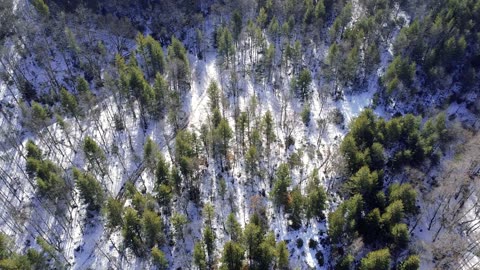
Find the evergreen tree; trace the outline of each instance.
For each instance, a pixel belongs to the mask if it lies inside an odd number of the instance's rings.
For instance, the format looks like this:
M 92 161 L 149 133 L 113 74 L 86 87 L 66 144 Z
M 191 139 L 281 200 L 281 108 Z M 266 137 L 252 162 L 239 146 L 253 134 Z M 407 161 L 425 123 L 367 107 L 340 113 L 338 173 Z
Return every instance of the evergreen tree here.
M 160 73 L 157 73 L 154 80 L 153 89 L 155 99 L 153 111 L 155 115 L 160 117 L 163 118 L 167 105 L 168 101 L 169 93 L 169 88 L 168 83 Z
M 244 251 L 241 245 L 233 241 L 228 241 L 230 242 L 225 243 L 223 250 L 222 261 L 222 268 L 220 269 L 233 270 L 238 270 L 242 269 L 242 263 L 244 255 Z
M 378 183 L 379 179 L 377 171 L 371 172 L 367 166 L 363 166 L 356 174 L 352 176 L 347 184 L 347 188 L 351 191 L 352 194 L 361 194 L 365 198 L 372 198 L 376 192 L 378 188 Z
M 320 218 L 324 217 L 323 211 L 326 209 L 326 205 L 327 195 L 322 185 L 314 181 L 310 181 L 307 188 L 307 192 L 305 200 L 306 216 L 309 220 L 310 219 L 315 217 Z
M 181 93 L 185 92 L 190 90 L 190 66 L 186 50 L 182 43 L 174 37 L 172 37 L 171 45 L 167 48 L 167 57 L 169 65 L 170 70 L 169 71 L 174 91 Z
M 228 162 L 228 158 L 227 154 L 228 154 L 229 143 L 233 136 L 233 132 L 230 127 L 227 120 L 223 118 L 218 125 L 214 132 L 214 144 L 216 151 L 217 152 L 224 158 L 225 162 Z
M 226 229 L 230 237 L 231 241 L 236 242 L 240 242 L 242 239 L 242 229 L 240 224 L 233 213 L 230 213 L 227 218 L 226 225 Z
M 369 253 L 368 253 L 366 257 L 362 258 L 359 270 L 386 270 L 390 269 L 390 253 L 388 249 L 382 249 L 380 250 L 373 251 Z
M 212 112 L 212 114 L 215 110 L 219 110 L 220 108 L 220 90 L 216 81 L 211 81 L 207 89 L 207 95 L 208 93 L 210 112 Z
M 142 219 L 142 224 L 143 234 L 145 241 L 146 246 L 150 248 L 157 244 L 160 245 L 164 241 L 163 228 L 163 224 L 159 215 L 152 211 L 147 209 L 143 212 Z
M 392 202 L 399 200 L 402 202 L 405 212 L 413 214 L 417 212 L 416 203 L 415 205 L 416 197 L 416 192 L 410 184 L 403 184 L 393 183 L 389 188 L 389 201 Z
M 194 260 L 195 265 L 197 266 L 199 270 L 206 270 L 207 268 L 207 264 L 205 250 L 203 244 L 199 242 L 197 242 L 196 244 L 195 242 L 193 254 Z
M 310 85 L 312 81 L 311 72 L 307 69 L 303 69 L 299 74 L 295 81 L 294 82 L 294 87 L 297 97 L 299 97 L 302 102 L 304 102 L 308 100 L 310 96 L 311 88 L 310 90 Z
M 40 15 L 44 18 L 48 18 L 50 13 L 49 7 L 48 7 L 44 1 L 45 0 L 34 0 L 32 3 L 34 7 Z
M 108 228 L 113 229 L 123 225 L 123 217 L 122 219 L 123 211 L 123 207 L 122 202 L 114 198 L 110 197 L 107 202 L 106 206 L 107 226 Z
M 161 250 L 156 247 L 153 247 L 151 252 L 152 260 L 153 264 L 160 270 L 167 270 L 169 266 L 168 260 L 167 260 L 165 255 Z
M 304 198 L 301 193 L 300 188 L 296 187 L 290 192 L 289 197 L 288 212 L 290 213 L 290 217 L 289 217 L 292 222 L 291 227 L 294 229 L 300 229 L 301 226 L 304 213 Z
M 232 19 L 232 36 L 236 44 L 238 44 L 242 30 L 242 16 L 238 10 L 237 10 L 235 11 L 234 11 Z
M 401 270 L 416 270 L 420 269 L 420 259 L 418 255 L 412 255 L 408 257 L 399 265 L 398 269 Z
M 73 174 L 76 181 L 76 184 L 80 192 L 80 196 L 88 206 L 88 209 L 92 211 L 99 211 L 103 206 L 105 199 L 105 195 L 100 183 L 96 180 L 94 176 L 89 173 L 84 173 L 80 172 L 77 168 L 73 168 Z
M 78 104 L 76 98 L 71 94 L 64 88 L 61 88 L 60 92 L 61 96 L 62 105 L 65 111 L 69 113 L 70 115 L 75 116 L 77 115 L 78 111 Z
M 288 190 L 287 190 L 291 183 L 290 170 L 288 164 L 284 163 L 279 165 L 276 173 L 276 177 L 273 188 L 271 193 L 272 199 L 274 203 L 277 207 L 284 206 L 287 204 L 288 200 Z
M 144 254 L 145 249 L 141 237 L 142 224 L 137 214 L 137 211 L 132 208 L 128 207 L 125 211 L 123 227 L 122 232 L 124 239 L 125 247 L 130 248 L 134 252 L 136 256 L 142 257 L 145 253 Z
M 287 245 L 285 241 L 280 241 L 282 242 L 277 243 L 276 248 L 277 258 L 277 262 L 276 264 L 278 269 L 281 270 L 285 270 L 289 269 L 289 257 L 290 257 Z
M 215 248 L 215 234 L 212 229 L 211 227 L 207 226 L 204 229 L 203 238 L 207 255 L 208 257 L 208 265 L 211 267 L 213 263 L 214 259 L 213 257 Z

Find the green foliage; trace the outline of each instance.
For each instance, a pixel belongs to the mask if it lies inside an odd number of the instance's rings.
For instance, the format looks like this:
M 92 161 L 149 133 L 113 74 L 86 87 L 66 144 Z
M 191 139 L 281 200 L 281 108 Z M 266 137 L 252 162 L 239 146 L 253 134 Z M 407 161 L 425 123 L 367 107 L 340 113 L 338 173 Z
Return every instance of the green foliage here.
M 415 61 L 411 63 L 409 59 L 404 59 L 398 55 L 388 67 L 385 73 L 385 75 L 381 78 L 386 88 L 388 94 L 392 94 L 395 90 L 399 90 L 406 89 L 410 88 L 413 82 L 415 75 L 416 66 Z
M 174 212 L 171 217 L 171 220 L 170 218 L 173 227 L 175 236 L 180 239 L 183 239 L 183 231 L 184 227 L 188 222 L 188 221 L 187 217 L 179 213 L 175 212 Z
M 155 266 L 157 266 L 157 269 L 162 270 L 167 270 L 169 266 L 168 260 L 167 260 L 165 255 L 161 250 L 156 247 L 153 247 L 151 251 L 152 261 Z
M 344 242 L 348 242 L 352 240 L 356 233 L 357 228 L 361 217 L 364 205 L 363 197 L 357 193 L 351 198 L 345 201 L 341 204 L 338 207 L 334 212 L 330 212 L 328 216 L 329 226 L 328 230 L 328 234 L 332 240 L 333 243 Z
M 31 158 L 39 160 L 43 159 L 42 158 L 42 152 L 35 144 L 32 140 L 28 140 L 26 144 L 27 156 L 27 158 Z
M 123 225 L 123 206 L 121 201 L 111 197 L 107 199 L 106 209 L 107 223 L 107 227 L 111 229 L 115 229 Z
M 73 175 L 80 193 L 80 196 L 83 200 L 88 206 L 87 208 L 92 211 L 99 211 L 103 206 L 105 199 L 105 195 L 101 184 L 97 181 L 93 175 L 87 172 L 81 172 L 78 168 L 73 168 Z
M 238 242 L 242 240 L 242 229 L 240 224 L 233 213 L 230 213 L 227 218 L 226 225 L 226 229 L 229 235 L 231 240 L 235 242 Z
M 352 255 L 348 254 L 342 257 L 341 257 L 337 264 L 335 265 L 334 269 L 337 270 L 348 270 L 352 269 L 352 266 L 354 262 L 354 258 Z
M 408 257 L 399 265 L 398 269 L 401 270 L 416 270 L 420 269 L 420 259 L 418 255 L 412 255 Z
M 156 180 L 156 185 L 167 184 L 169 183 L 170 172 L 169 165 L 166 160 L 162 153 L 160 152 L 158 156 L 158 159 L 156 168 L 155 172 Z
M 232 23 L 232 36 L 235 42 L 238 43 L 239 39 L 242 29 L 242 16 L 239 11 L 240 10 L 236 10 L 233 12 Z
M 148 209 L 143 212 L 141 223 L 142 221 L 143 238 L 147 247 L 151 248 L 158 243 L 159 247 L 164 240 L 163 229 L 163 224 L 160 216 L 156 213 Z M 153 249 L 152 252 L 153 254 Z
M 205 251 L 204 247 L 202 243 L 197 242 L 194 246 L 193 256 L 194 260 L 194 264 L 198 267 L 199 270 L 206 270 L 207 268 L 207 264 Z
M 234 41 L 232 35 L 232 34 L 228 28 L 229 27 L 220 27 L 217 31 L 216 36 L 217 40 L 216 41 L 218 49 L 218 51 L 221 63 L 225 63 L 228 66 L 230 62 L 234 56 L 235 50 Z
M 382 224 L 381 214 L 379 208 L 375 208 L 368 213 L 365 218 L 363 232 L 364 238 L 367 243 L 371 243 L 376 241 L 383 240 L 385 235 L 385 232 L 383 231 Z
M 393 183 L 389 188 L 389 200 L 392 204 L 395 201 L 401 201 L 403 206 L 406 213 L 414 214 L 418 211 L 417 210 L 415 203 L 416 197 L 416 192 L 410 184 L 403 184 Z
M 385 212 L 382 216 L 382 221 L 386 224 L 392 226 L 402 220 L 404 216 L 404 207 L 402 201 L 398 200 L 397 200 L 391 203 L 386 207 Z
M 291 184 L 292 180 L 291 181 L 290 170 L 288 164 L 282 162 L 277 169 L 276 174 L 274 185 L 271 192 L 271 196 L 274 203 L 277 207 L 284 206 L 288 205 L 288 188 Z
M 167 57 L 169 65 L 170 78 L 174 81 L 174 90 L 179 92 L 186 91 L 190 89 L 190 66 L 186 50 L 182 43 L 173 36 L 171 43 L 167 50 Z
M 7 235 L 3 233 L 0 233 L 0 260 L 2 260 L 8 257 L 9 257 L 10 253 L 11 245 L 12 244 L 11 241 Z
M 391 235 L 393 242 L 394 246 L 397 248 L 405 248 L 408 244 L 409 239 L 409 235 L 408 226 L 407 225 L 403 223 L 399 223 L 394 225 L 391 230 Z
M 361 194 L 365 198 L 371 198 L 375 194 L 378 189 L 379 185 L 378 173 L 375 171 L 371 172 L 368 166 L 364 166 L 358 170 L 356 174 L 351 177 L 349 182 L 345 185 L 352 194 Z
M 276 247 L 277 261 L 277 265 L 278 269 L 283 270 L 289 269 L 289 257 L 290 257 L 286 242 L 284 241 L 282 241 L 277 243 Z
M 297 78 L 292 82 L 296 96 L 303 102 L 309 100 L 311 92 L 310 86 L 312 82 L 312 77 L 310 71 L 307 69 L 303 69 L 299 74 Z
M 64 88 L 63 87 L 60 91 L 62 105 L 65 111 L 72 115 L 72 116 L 76 116 L 78 112 L 78 104 L 76 99 L 75 96 L 70 93 Z
M 288 199 L 287 212 L 290 213 L 291 226 L 294 229 L 300 229 L 302 224 L 302 220 L 304 215 L 304 198 L 301 193 L 300 189 L 297 185 L 290 193 L 288 197 Z
M 204 230 L 203 237 L 204 242 L 205 246 L 206 252 L 208 256 L 209 266 L 213 262 L 213 258 L 215 247 L 215 238 L 216 238 L 215 234 L 212 229 L 212 228 L 207 226 Z
M 83 143 L 83 148 L 85 155 L 88 160 L 92 165 L 96 163 L 98 165 L 106 161 L 105 155 L 103 151 L 98 145 L 95 141 L 95 140 L 88 136 L 86 136 Z
M 221 98 L 220 94 L 220 90 L 216 81 L 211 81 L 207 89 L 207 95 L 208 93 L 210 111 L 212 114 L 215 110 L 219 110 L 220 108 L 220 102 Z
M 175 157 L 176 161 L 180 164 L 180 169 L 185 177 L 189 177 L 194 171 L 196 166 L 194 162 L 194 158 L 198 155 L 195 147 L 197 143 L 196 142 L 196 138 L 195 134 L 186 130 L 178 131 L 175 141 Z
M 223 117 L 214 131 L 214 137 L 213 135 L 214 140 L 213 144 L 214 148 L 214 152 L 219 154 L 220 156 L 224 157 L 225 161 L 229 161 L 227 159 L 227 155 L 229 147 L 230 141 L 233 137 L 233 132 L 229 125 L 227 120 Z
M 122 234 L 124 238 L 124 244 L 126 248 L 130 248 L 135 254 L 136 256 L 143 257 L 145 254 L 145 247 L 142 241 L 141 237 L 142 225 L 141 220 L 138 216 L 137 211 L 129 207 L 125 209 L 123 228 L 122 229 Z
M 147 168 L 151 168 L 152 172 L 157 164 L 157 162 L 160 158 L 161 153 L 159 149 L 157 144 L 149 137 L 147 137 L 147 139 L 144 145 L 143 158 L 143 162 L 145 163 Z
M 267 149 L 269 149 L 271 144 L 275 139 L 276 137 L 274 129 L 274 121 L 272 115 L 270 111 L 267 111 L 264 116 L 264 117 L 263 121 L 264 127 L 263 131 L 265 136 Z
M 52 162 L 48 160 L 36 160 L 33 158 L 29 158 L 27 161 L 27 171 L 35 171 L 37 184 L 38 185 L 39 193 L 44 196 L 53 201 L 57 199 L 65 199 L 68 195 L 66 182 L 62 178 L 61 174 L 61 170 Z
M 305 104 L 301 113 L 301 118 L 304 125 L 308 127 L 309 124 L 311 119 L 311 113 L 310 106 L 306 104 Z
M 307 192 L 305 200 L 306 213 L 306 217 L 309 219 L 316 217 L 317 218 L 324 218 L 323 212 L 326 208 L 327 195 L 325 191 L 324 187 L 317 182 L 312 180 L 309 183 L 307 187 Z
M 373 251 L 369 253 L 368 253 L 366 257 L 362 258 L 360 268 L 358 269 L 363 270 L 386 270 L 390 269 L 390 253 L 388 249 L 382 249 L 380 250 Z
M 242 263 L 244 255 L 244 251 L 241 245 L 233 241 L 226 242 L 223 248 L 222 263 L 222 268 L 220 269 L 233 270 L 238 270 L 242 269 Z
M 145 38 L 146 48 L 146 49 L 150 58 L 150 61 L 148 61 L 152 68 L 152 70 L 151 74 L 164 73 L 166 69 L 166 63 L 164 55 L 163 50 L 159 42 L 154 39 L 149 35 Z
M 32 3 L 34 7 L 41 16 L 45 18 L 48 18 L 50 13 L 49 7 L 47 5 L 44 1 L 45 0 L 33 0 Z
M 169 91 L 169 87 L 168 83 L 160 73 L 157 73 L 155 77 L 154 83 L 152 88 L 154 93 L 155 99 L 153 113 L 154 111 L 154 115 L 162 117 L 164 116 L 165 109 L 168 104 Z
M 49 117 L 45 108 L 40 104 L 36 102 L 32 102 L 31 109 L 32 120 L 36 125 L 41 126 L 46 122 L 48 118 Z

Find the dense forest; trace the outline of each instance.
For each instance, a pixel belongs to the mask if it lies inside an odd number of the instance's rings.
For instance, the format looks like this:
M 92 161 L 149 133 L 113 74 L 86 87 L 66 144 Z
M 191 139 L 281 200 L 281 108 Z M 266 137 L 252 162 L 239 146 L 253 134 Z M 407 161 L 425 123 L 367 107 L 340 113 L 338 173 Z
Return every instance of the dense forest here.
M 417 269 L 480 269 L 480 121 L 480 0 L 189 0 L 167 1 L 17 0 L 0 0 L 0 269 L 260 269 L 410 270 Z

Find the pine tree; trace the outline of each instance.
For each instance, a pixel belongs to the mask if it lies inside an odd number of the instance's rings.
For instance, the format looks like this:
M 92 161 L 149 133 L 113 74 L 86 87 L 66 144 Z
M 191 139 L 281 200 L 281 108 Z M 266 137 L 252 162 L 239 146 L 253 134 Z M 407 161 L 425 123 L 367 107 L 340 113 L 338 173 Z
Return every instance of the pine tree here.
M 311 180 L 307 187 L 307 192 L 305 200 L 306 210 L 306 218 L 310 219 L 315 217 L 320 218 L 324 217 L 323 211 L 326 209 L 326 205 L 327 195 L 322 185 Z
M 390 269 L 390 253 L 388 249 L 382 249 L 380 250 L 373 251 L 369 253 L 368 253 L 366 257 L 362 258 L 359 270 L 386 270 Z
M 103 170 L 103 164 L 105 163 L 106 159 L 105 155 L 103 151 L 98 145 L 95 141 L 95 140 L 88 136 L 86 136 L 83 143 L 83 148 L 85 156 L 89 162 L 91 166 L 96 167 L 101 170 Z
M 398 269 L 401 270 L 416 270 L 420 269 L 420 259 L 418 255 L 412 255 L 407 258 L 399 265 Z
M 190 72 L 189 61 L 187 55 L 186 49 L 180 41 L 174 37 L 172 37 L 172 41 L 170 47 L 169 45 L 168 50 L 167 56 L 170 69 L 170 78 L 172 79 L 172 83 L 174 91 L 181 93 L 190 90 Z
M 76 116 L 78 112 L 78 104 L 76 98 L 71 94 L 64 88 L 63 87 L 60 91 L 62 104 L 63 107 L 66 112 L 73 116 Z
M 147 209 L 143 212 L 142 219 L 143 236 L 144 236 L 146 246 L 150 248 L 157 244 L 160 245 L 164 241 L 163 228 L 163 224 L 159 215 L 152 211 Z
M 276 247 L 277 259 L 277 268 L 280 270 L 285 270 L 289 269 L 289 257 L 290 257 L 287 245 L 285 241 L 280 241 L 282 242 L 277 243 Z
M 196 244 L 195 242 L 193 254 L 194 260 L 195 265 L 197 266 L 199 270 L 206 270 L 207 268 L 207 264 L 205 250 L 202 243 L 198 242 Z
M 169 88 L 168 83 L 160 73 L 156 73 L 155 80 L 153 86 L 153 90 L 155 98 L 154 109 L 153 108 L 154 115 L 163 118 L 167 106 L 169 94 Z
M 294 229 L 298 230 L 302 225 L 302 221 L 304 213 L 304 199 L 298 186 L 291 191 L 289 195 L 289 199 L 287 207 L 287 212 L 290 213 L 291 226 Z
M 141 234 L 142 226 L 141 221 L 136 212 L 133 208 L 128 207 L 125 211 L 123 227 L 122 232 L 124 239 L 125 247 L 130 248 L 137 256 L 141 257 L 145 254 L 144 245 L 141 238 Z
M 149 137 L 148 136 L 144 146 L 143 161 L 145 164 L 147 168 L 148 168 L 152 171 L 154 171 L 155 167 L 156 166 L 161 154 L 158 148 L 158 145 Z
M 416 192 L 410 184 L 403 184 L 393 183 L 389 188 L 389 201 L 392 202 L 399 200 L 402 202 L 405 212 L 413 214 L 417 212 L 418 211 L 416 205 Z
M 254 262 L 254 260 L 258 259 L 260 248 L 259 250 L 260 245 L 263 240 L 263 237 L 261 229 L 259 226 L 253 223 L 250 223 L 246 225 L 244 232 L 244 238 L 247 255 L 249 260 L 249 265 L 250 263 L 251 267 Z
M 271 193 L 272 199 L 275 205 L 278 207 L 287 205 L 288 199 L 288 190 L 287 190 L 291 183 L 290 170 L 288 164 L 284 163 L 279 165 L 276 174 L 276 178 Z
M 207 95 L 208 93 L 210 111 L 212 114 L 215 110 L 219 110 L 220 108 L 220 91 L 218 85 L 216 81 L 211 81 L 207 89 Z
M 152 67 L 151 75 L 153 75 L 158 73 L 163 74 L 165 71 L 166 67 L 166 63 L 164 55 L 163 50 L 159 42 L 154 39 L 150 36 L 150 35 L 146 37 L 146 49 L 148 52 L 150 59 L 150 63 Z
M 307 69 L 303 69 L 299 74 L 298 76 L 294 82 L 295 92 L 302 102 L 304 102 L 308 100 L 310 96 L 311 88 L 310 90 L 310 85 L 312 81 L 311 72 Z
M 242 263 L 244 256 L 244 251 L 241 245 L 233 241 L 228 241 L 230 242 L 225 243 L 223 250 L 222 261 L 223 264 L 221 269 L 230 270 L 238 270 L 242 269 L 243 264 Z
M 77 168 L 73 168 L 73 174 L 76 181 L 76 184 L 80 192 L 80 196 L 88 206 L 88 209 L 92 211 L 99 211 L 103 206 L 105 199 L 104 191 L 101 185 L 95 178 L 92 174 L 88 173 L 83 173 L 79 170 Z
M 242 239 L 242 229 L 240 224 L 233 213 L 230 213 L 227 218 L 226 225 L 226 229 L 230 237 L 231 241 L 236 242 L 240 242 Z
M 123 211 L 123 207 L 122 202 L 114 198 L 110 197 L 107 202 L 106 209 L 107 223 L 107 227 L 111 229 L 115 229 L 123 225 L 123 217 L 122 219 Z
M 226 163 L 228 162 L 228 152 L 230 141 L 231 140 L 233 136 L 233 132 L 229 125 L 227 120 L 223 117 L 214 132 L 214 136 L 215 140 L 214 141 L 214 145 L 217 153 L 217 151 L 223 157 Z
M 239 11 L 237 10 L 235 11 L 234 11 L 232 19 L 232 37 L 236 44 L 238 44 L 242 30 L 242 17 Z
M 50 12 L 49 8 L 43 0 L 34 0 L 32 3 L 35 8 L 40 15 L 44 18 L 48 18 L 50 14 Z
M 169 266 L 168 260 L 167 260 L 165 255 L 161 250 L 156 247 L 153 247 L 151 251 L 152 260 L 154 265 L 158 267 L 156 268 L 159 270 L 167 270 Z
M 264 131 L 266 142 L 267 150 L 269 150 L 271 144 L 275 139 L 276 138 L 274 130 L 274 123 L 272 115 L 270 111 L 267 111 L 264 116 L 264 121 L 263 119 L 264 127 Z
M 211 267 L 213 263 L 214 259 L 213 257 L 215 248 L 215 240 L 216 236 L 211 227 L 207 226 L 204 229 L 203 238 L 207 255 L 208 257 L 208 265 Z
M 365 198 L 371 198 L 376 192 L 378 188 L 378 183 L 379 179 L 377 171 L 371 172 L 368 166 L 363 166 L 357 173 L 350 178 L 350 181 L 346 184 L 347 188 L 351 191 L 352 194 L 361 194 Z

